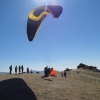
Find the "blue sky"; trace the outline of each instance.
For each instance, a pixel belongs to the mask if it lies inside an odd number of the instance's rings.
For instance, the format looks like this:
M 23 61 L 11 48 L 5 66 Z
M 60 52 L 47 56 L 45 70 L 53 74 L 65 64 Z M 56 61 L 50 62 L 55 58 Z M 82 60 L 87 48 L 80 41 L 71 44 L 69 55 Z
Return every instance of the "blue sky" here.
M 27 67 L 34 70 L 43 70 L 43 69 L 46 65 L 50 65 L 50 67 L 52 67 L 57 70 L 63 70 L 67 68 L 75 69 L 79 63 L 84 63 L 88 65 L 90 65 L 97 66 L 100 70 L 100 16 L 100 0 L 2 0 L 0 2 L 0 56 L 0 71 L 9 71 L 9 67 L 12 63 L 13 67 L 13 71 L 14 73 L 14 68 L 17 64 L 18 66 L 23 64 L 26 70 Z M 32 42 L 29 42 L 27 36 L 26 30 L 27 24 L 27 20 L 29 12 L 36 7 L 43 5 L 46 5 L 47 1 L 48 1 L 48 4 L 58 4 L 62 6 L 63 7 L 63 11 L 61 15 L 58 19 L 53 18 L 51 14 L 46 18 L 36 36 Z

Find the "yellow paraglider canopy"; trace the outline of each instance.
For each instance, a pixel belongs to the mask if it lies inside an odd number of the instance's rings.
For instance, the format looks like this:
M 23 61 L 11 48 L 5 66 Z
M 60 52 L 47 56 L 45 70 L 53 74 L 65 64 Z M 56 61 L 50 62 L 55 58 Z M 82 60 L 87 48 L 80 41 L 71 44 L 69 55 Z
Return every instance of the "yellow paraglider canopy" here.
M 41 6 L 34 9 L 29 13 L 27 24 L 27 34 L 29 41 L 32 41 L 34 38 L 39 28 L 43 21 L 50 12 L 52 14 L 54 18 L 58 18 L 60 16 L 62 12 L 62 7 L 59 5 L 49 5 L 47 6 Z

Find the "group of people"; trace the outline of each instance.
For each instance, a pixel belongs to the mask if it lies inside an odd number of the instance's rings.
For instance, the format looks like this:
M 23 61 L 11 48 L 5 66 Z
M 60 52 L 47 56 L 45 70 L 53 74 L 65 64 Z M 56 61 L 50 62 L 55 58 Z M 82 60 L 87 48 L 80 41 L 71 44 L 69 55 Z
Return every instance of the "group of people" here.
M 53 69 L 54 68 L 48 68 L 48 67 L 47 65 L 44 69 L 44 76 L 42 76 L 42 78 L 47 77 L 48 77 L 50 73 Z
M 64 77 L 63 76 L 66 78 L 66 74 L 67 74 L 65 70 L 64 69 L 64 73 L 62 70 L 61 74 L 63 75 L 60 76 Z
M 18 70 L 19 70 L 19 74 L 22 73 L 23 74 L 24 69 L 23 64 L 21 67 L 20 64 L 18 68 L 16 64 L 15 69 L 15 73 L 16 75 Z M 9 74 L 13 73 L 12 72 L 12 64 L 9 68 L 10 72 Z
M 16 64 L 15 70 L 15 74 L 17 74 L 17 70 L 19 70 L 19 74 L 22 73 L 23 74 L 24 69 L 23 64 L 21 67 L 20 64 L 18 68 Z
M 15 69 L 15 74 L 17 74 L 19 70 L 19 74 L 23 74 L 24 73 L 24 69 L 23 64 L 21 67 L 19 64 L 18 68 L 16 64 Z M 12 64 L 9 68 L 10 71 L 9 74 L 13 73 L 12 72 Z M 27 68 L 27 73 L 29 73 L 29 68 Z
M 48 68 L 48 67 L 47 65 L 44 69 L 44 76 L 42 76 L 42 78 L 47 77 L 48 77 L 50 73 L 53 69 L 54 68 Z M 19 70 L 19 74 L 22 73 L 23 74 L 24 69 L 23 64 L 21 67 L 20 64 L 18 68 L 16 64 L 15 70 L 15 74 L 17 74 L 18 69 Z M 64 73 L 62 70 L 61 75 L 62 78 L 64 76 L 66 79 L 66 74 L 67 74 L 65 70 L 64 69 Z M 9 68 L 10 70 L 10 75 L 12 72 L 12 64 Z M 29 68 L 27 68 L 27 73 L 29 73 Z M 31 69 L 30 73 L 33 73 Z
M 53 69 L 54 68 L 48 68 L 48 67 L 47 65 L 44 69 L 44 76 L 42 76 L 42 80 L 44 77 L 48 77 L 50 73 Z M 63 77 L 63 75 L 66 79 L 67 72 L 66 74 L 66 70 L 65 70 L 61 72 L 61 77 Z

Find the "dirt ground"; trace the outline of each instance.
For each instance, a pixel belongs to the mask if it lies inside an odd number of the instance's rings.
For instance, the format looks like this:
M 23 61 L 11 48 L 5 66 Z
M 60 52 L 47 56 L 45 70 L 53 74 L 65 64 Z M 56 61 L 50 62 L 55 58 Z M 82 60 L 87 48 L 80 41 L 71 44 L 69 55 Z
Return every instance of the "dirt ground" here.
M 98 72 L 94 72 L 86 70 L 79 69 L 67 72 L 67 78 L 61 77 L 61 73 L 60 72 L 58 77 L 50 77 L 43 79 L 41 78 L 42 74 L 31 74 L 9 75 L 0 75 L 0 100 L 100 100 L 100 73 Z

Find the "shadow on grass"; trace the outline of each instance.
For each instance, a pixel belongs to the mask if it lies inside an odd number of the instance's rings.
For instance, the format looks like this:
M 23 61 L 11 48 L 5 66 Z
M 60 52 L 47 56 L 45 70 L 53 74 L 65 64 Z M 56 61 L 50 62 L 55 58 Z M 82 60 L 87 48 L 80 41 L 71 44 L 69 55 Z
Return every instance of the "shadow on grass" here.
M 15 78 L 6 80 L 0 82 L 0 100 L 37 100 L 35 95 L 32 91 L 27 85 L 23 79 L 19 78 Z
M 53 81 L 53 80 L 48 79 L 44 79 L 44 80 Z

